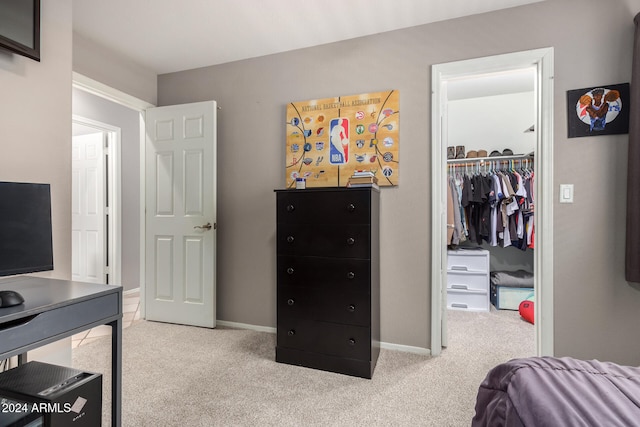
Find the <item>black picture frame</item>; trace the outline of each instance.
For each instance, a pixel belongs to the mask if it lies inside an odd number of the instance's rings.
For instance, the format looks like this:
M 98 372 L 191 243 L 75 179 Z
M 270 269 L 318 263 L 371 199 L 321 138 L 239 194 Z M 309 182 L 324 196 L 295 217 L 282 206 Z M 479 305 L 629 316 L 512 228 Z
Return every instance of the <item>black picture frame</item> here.
M 628 134 L 629 124 L 629 107 L 630 101 L 629 97 L 630 89 L 629 83 L 623 83 L 571 90 L 567 91 L 568 138 L 621 134 Z M 603 114 L 600 108 L 606 106 L 607 112 Z
M 14 0 L 0 3 L 0 16 L 3 14 L 12 18 L 8 18 L 10 25 L 6 22 L 2 22 L 0 26 L 0 50 L 6 50 L 21 55 L 39 62 L 41 61 L 41 31 L 40 27 L 41 21 L 41 0 Z M 15 28 L 19 28 L 18 32 Z

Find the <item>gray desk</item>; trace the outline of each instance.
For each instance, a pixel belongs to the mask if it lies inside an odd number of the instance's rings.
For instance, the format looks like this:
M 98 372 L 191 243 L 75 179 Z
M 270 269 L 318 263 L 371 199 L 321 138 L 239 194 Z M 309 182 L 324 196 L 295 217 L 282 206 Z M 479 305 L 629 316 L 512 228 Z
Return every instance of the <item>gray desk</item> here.
M 121 381 L 122 363 L 122 287 L 99 284 L 75 282 L 72 281 L 22 276 L 0 280 L 0 290 L 15 290 L 23 296 L 26 302 L 22 305 L 0 309 L 0 360 L 17 355 L 22 362 L 27 351 L 56 341 L 103 324 L 112 327 L 112 426 L 121 427 L 122 385 Z

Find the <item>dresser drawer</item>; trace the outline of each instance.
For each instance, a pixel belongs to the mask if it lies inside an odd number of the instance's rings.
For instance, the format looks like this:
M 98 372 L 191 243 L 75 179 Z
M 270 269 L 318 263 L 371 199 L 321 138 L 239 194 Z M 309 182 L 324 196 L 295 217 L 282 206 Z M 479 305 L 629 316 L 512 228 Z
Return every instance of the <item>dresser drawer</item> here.
M 447 271 L 465 271 L 484 272 L 489 273 L 489 252 L 485 250 L 459 250 L 455 251 L 448 251 L 447 256 Z
M 489 289 L 489 275 L 486 273 L 474 273 L 454 271 L 447 271 L 447 289 L 487 292 Z
M 370 360 L 371 354 L 371 339 L 370 328 L 359 326 L 345 325 L 326 322 L 317 322 L 301 319 L 291 319 L 278 322 L 277 347 L 293 348 L 327 355 L 364 360 Z
M 277 280 L 278 286 L 290 286 L 306 288 L 319 288 L 329 292 L 342 289 L 370 293 L 371 264 L 369 260 L 320 257 L 305 257 L 289 255 L 278 255 L 277 260 Z
M 366 326 L 370 324 L 371 320 L 370 299 L 369 295 L 351 291 L 341 291 L 328 292 L 318 289 L 283 287 L 278 287 L 277 314 L 278 322 L 296 319 L 303 319 Z
M 277 223 L 311 224 L 326 223 L 347 224 L 368 224 L 371 220 L 370 212 L 371 202 L 370 192 L 366 191 L 350 189 L 349 191 L 335 192 L 323 192 L 311 190 L 294 190 L 277 193 Z
M 349 225 L 339 224 L 335 225 L 325 224 L 318 224 L 312 227 L 301 224 L 279 224 L 277 231 L 277 253 L 284 255 L 316 256 L 366 259 L 370 258 L 371 244 L 370 227 L 366 225 Z
M 481 292 L 467 291 L 451 289 L 452 290 L 447 290 L 447 308 L 474 311 L 489 311 L 489 292 Z

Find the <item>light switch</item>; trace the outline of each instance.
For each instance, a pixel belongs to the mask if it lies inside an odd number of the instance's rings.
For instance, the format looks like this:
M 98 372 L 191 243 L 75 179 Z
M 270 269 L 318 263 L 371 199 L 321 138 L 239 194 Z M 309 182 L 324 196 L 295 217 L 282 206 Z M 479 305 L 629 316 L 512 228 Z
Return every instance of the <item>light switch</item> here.
M 574 184 L 561 184 L 560 187 L 560 203 L 573 203 L 574 188 Z

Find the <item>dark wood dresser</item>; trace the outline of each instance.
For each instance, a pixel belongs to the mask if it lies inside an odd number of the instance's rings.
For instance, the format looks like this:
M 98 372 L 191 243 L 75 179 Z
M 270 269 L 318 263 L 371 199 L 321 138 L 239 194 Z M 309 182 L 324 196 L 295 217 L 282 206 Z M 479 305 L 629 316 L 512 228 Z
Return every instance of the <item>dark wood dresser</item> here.
M 311 188 L 302 190 L 276 190 L 277 200 L 277 334 L 276 361 L 371 379 L 380 350 L 379 291 L 379 191 L 371 188 Z

